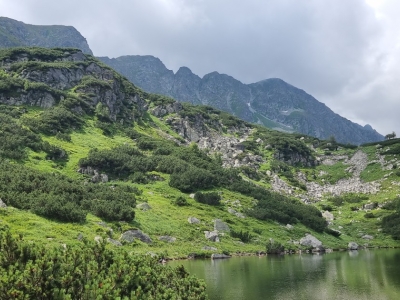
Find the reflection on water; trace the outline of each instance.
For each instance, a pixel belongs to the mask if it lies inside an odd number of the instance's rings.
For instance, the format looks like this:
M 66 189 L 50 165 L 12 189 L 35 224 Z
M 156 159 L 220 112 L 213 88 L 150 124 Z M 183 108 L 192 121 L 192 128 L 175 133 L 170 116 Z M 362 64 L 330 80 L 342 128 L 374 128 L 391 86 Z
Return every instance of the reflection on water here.
M 172 266 L 183 264 L 189 272 L 206 281 L 208 293 L 211 300 L 262 299 L 378 299 L 400 299 L 400 250 L 367 250 L 347 252 L 338 252 L 321 255 L 310 255 L 312 254 L 257 257 L 239 257 L 226 260 L 194 260 L 171 262 Z

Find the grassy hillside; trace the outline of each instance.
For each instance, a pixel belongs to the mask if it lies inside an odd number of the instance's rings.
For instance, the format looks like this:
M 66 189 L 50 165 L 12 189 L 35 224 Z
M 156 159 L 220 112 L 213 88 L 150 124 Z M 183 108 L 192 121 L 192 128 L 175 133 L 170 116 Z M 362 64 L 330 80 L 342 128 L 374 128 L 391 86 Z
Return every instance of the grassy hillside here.
M 398 247 L 397 235 L 385 228 L 385 217 L 396 213 L 396 198 L 400 195 L 397 140 L 374 145 L 356 147 L 294 134 L 283 133 L 248 124 L 213 108 L 178 104 L 172 99 L 146 93 L 130 84 L 127 80 L 92 57 L 71 49 L 22 48 L 0 51 L 0 59 L 3 63 L 0 72 L 0 122 L 1 156 L 0 197 L 8 208 L 0 208 L 0 227 L 10 227 L 12 234 L 21 234 L 27 240 L 54 245 L 80 245 L 82 237 L 88 240 L 110 239 L 106 247 L 124 249 L 138 253 L 153 253 L 168 257 L 209 256 L 213 253 L 237 254 L 264 251 L 271 240 L 289 250 L 308 249 L 298 241 L 309 232 L 320 240 L 326 248 L 343 249 L 352 241 L 374 247 Z M 126 231 L 140 229 L 151 239 L 151 244 L 136 237 L 132 243 L 120 238 Z M 206 239 L 205 232 L 214 232 L 215 220 L 220 220 L 230 229 L 217 231 L 219 242 Z M 189 216 L 198 219 L 198 223 L 188 223 Z

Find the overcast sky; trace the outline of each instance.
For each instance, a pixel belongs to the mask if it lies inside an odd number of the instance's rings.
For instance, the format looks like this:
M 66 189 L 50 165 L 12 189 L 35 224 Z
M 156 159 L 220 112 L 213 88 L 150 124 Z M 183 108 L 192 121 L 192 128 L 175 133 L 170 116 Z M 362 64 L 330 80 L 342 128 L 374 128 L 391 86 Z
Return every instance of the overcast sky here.
M 161 59 L 168 68 L 176 71 L 181 66 L 187 66 L 196 74 L 202 76 L 213 71 L 230 75 L 247 84 L 276 76 L 309 93 L 339 114 L 362 125 L 369 124 L 384 135 L 395 130 L 400 137 L 400 86 L 398 82 L 400 68 L 400 1 L 394 0 L 151 0 L 0 0 L 0 15 L 35 25 L 72 25 L 85 37 L 96 56 L 117 57 L 123 55 L 153 55 Z

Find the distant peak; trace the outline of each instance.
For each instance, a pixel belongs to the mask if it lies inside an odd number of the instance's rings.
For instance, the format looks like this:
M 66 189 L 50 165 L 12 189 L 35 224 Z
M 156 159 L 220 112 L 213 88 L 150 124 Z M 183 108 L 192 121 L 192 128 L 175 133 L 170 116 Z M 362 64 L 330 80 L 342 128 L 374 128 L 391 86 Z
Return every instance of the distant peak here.
M 179 74 L 187 75 L 185 74 L 193 74 L 193 73 L 188 67 L 182 66 L 184 67 L 180 67 L 176 73 L 176 74 L 180 73 Z

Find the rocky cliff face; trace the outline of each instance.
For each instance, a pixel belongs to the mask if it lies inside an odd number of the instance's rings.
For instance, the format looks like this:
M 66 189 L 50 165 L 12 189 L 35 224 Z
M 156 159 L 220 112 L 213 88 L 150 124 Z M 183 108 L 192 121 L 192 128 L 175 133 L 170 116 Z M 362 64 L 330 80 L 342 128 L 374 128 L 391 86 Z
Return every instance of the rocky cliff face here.
M 86 40 L 74 27 L 57 25 L 47 26 L 31 25 L 5 17 L 0 17 L 0 48 L 20 47 L 25 46 L 32 47 L 32 46 L 49 48 L 62 47 L 77 48 L 88 54 L 93 54 Z
M 79 112 L 83 110 L 86 105 L 92 111 L 101 109 L 103 114 L 107 115 L 110 120 L 119 122 L 132 121 L 141 116 L 147 108 L 146 102 L 140 98 L 137 88 L 110 68 L 102 64 L 91 56 L 85 54 L 78 50 L 71 49 L 17 48 L 0 50 L 0 76 L 1 80 L 0 89 L 0 103 L 12 105 L 25 105 L 46 108 L 51 107 L 66 99 L 75 105 L 72 109 Z
M 212 106 L 230 113 L 246 121 L 263 124 L 267 127 L 290 132 L 298 132 L 324 139 L 334 136 L 338 142 L 357 144 L 382 140 L 384 137 L 368 126 L 363 127 L 336 114 L 325 105 L 307 93 L 279 79 L 269 79 L 253 84 L 247 85 L 229 76 L 215 72 L 206 75 L 202 78 L 194 74 L 186 67 L 180 68 L 175 74 L 166 68 L 159 59 L 151 56 L 124 56 L 112 59 L 103 56 L 99 59 L 125 76 L 132 82 L 147 91 L 167 95 L 181 101 Z

